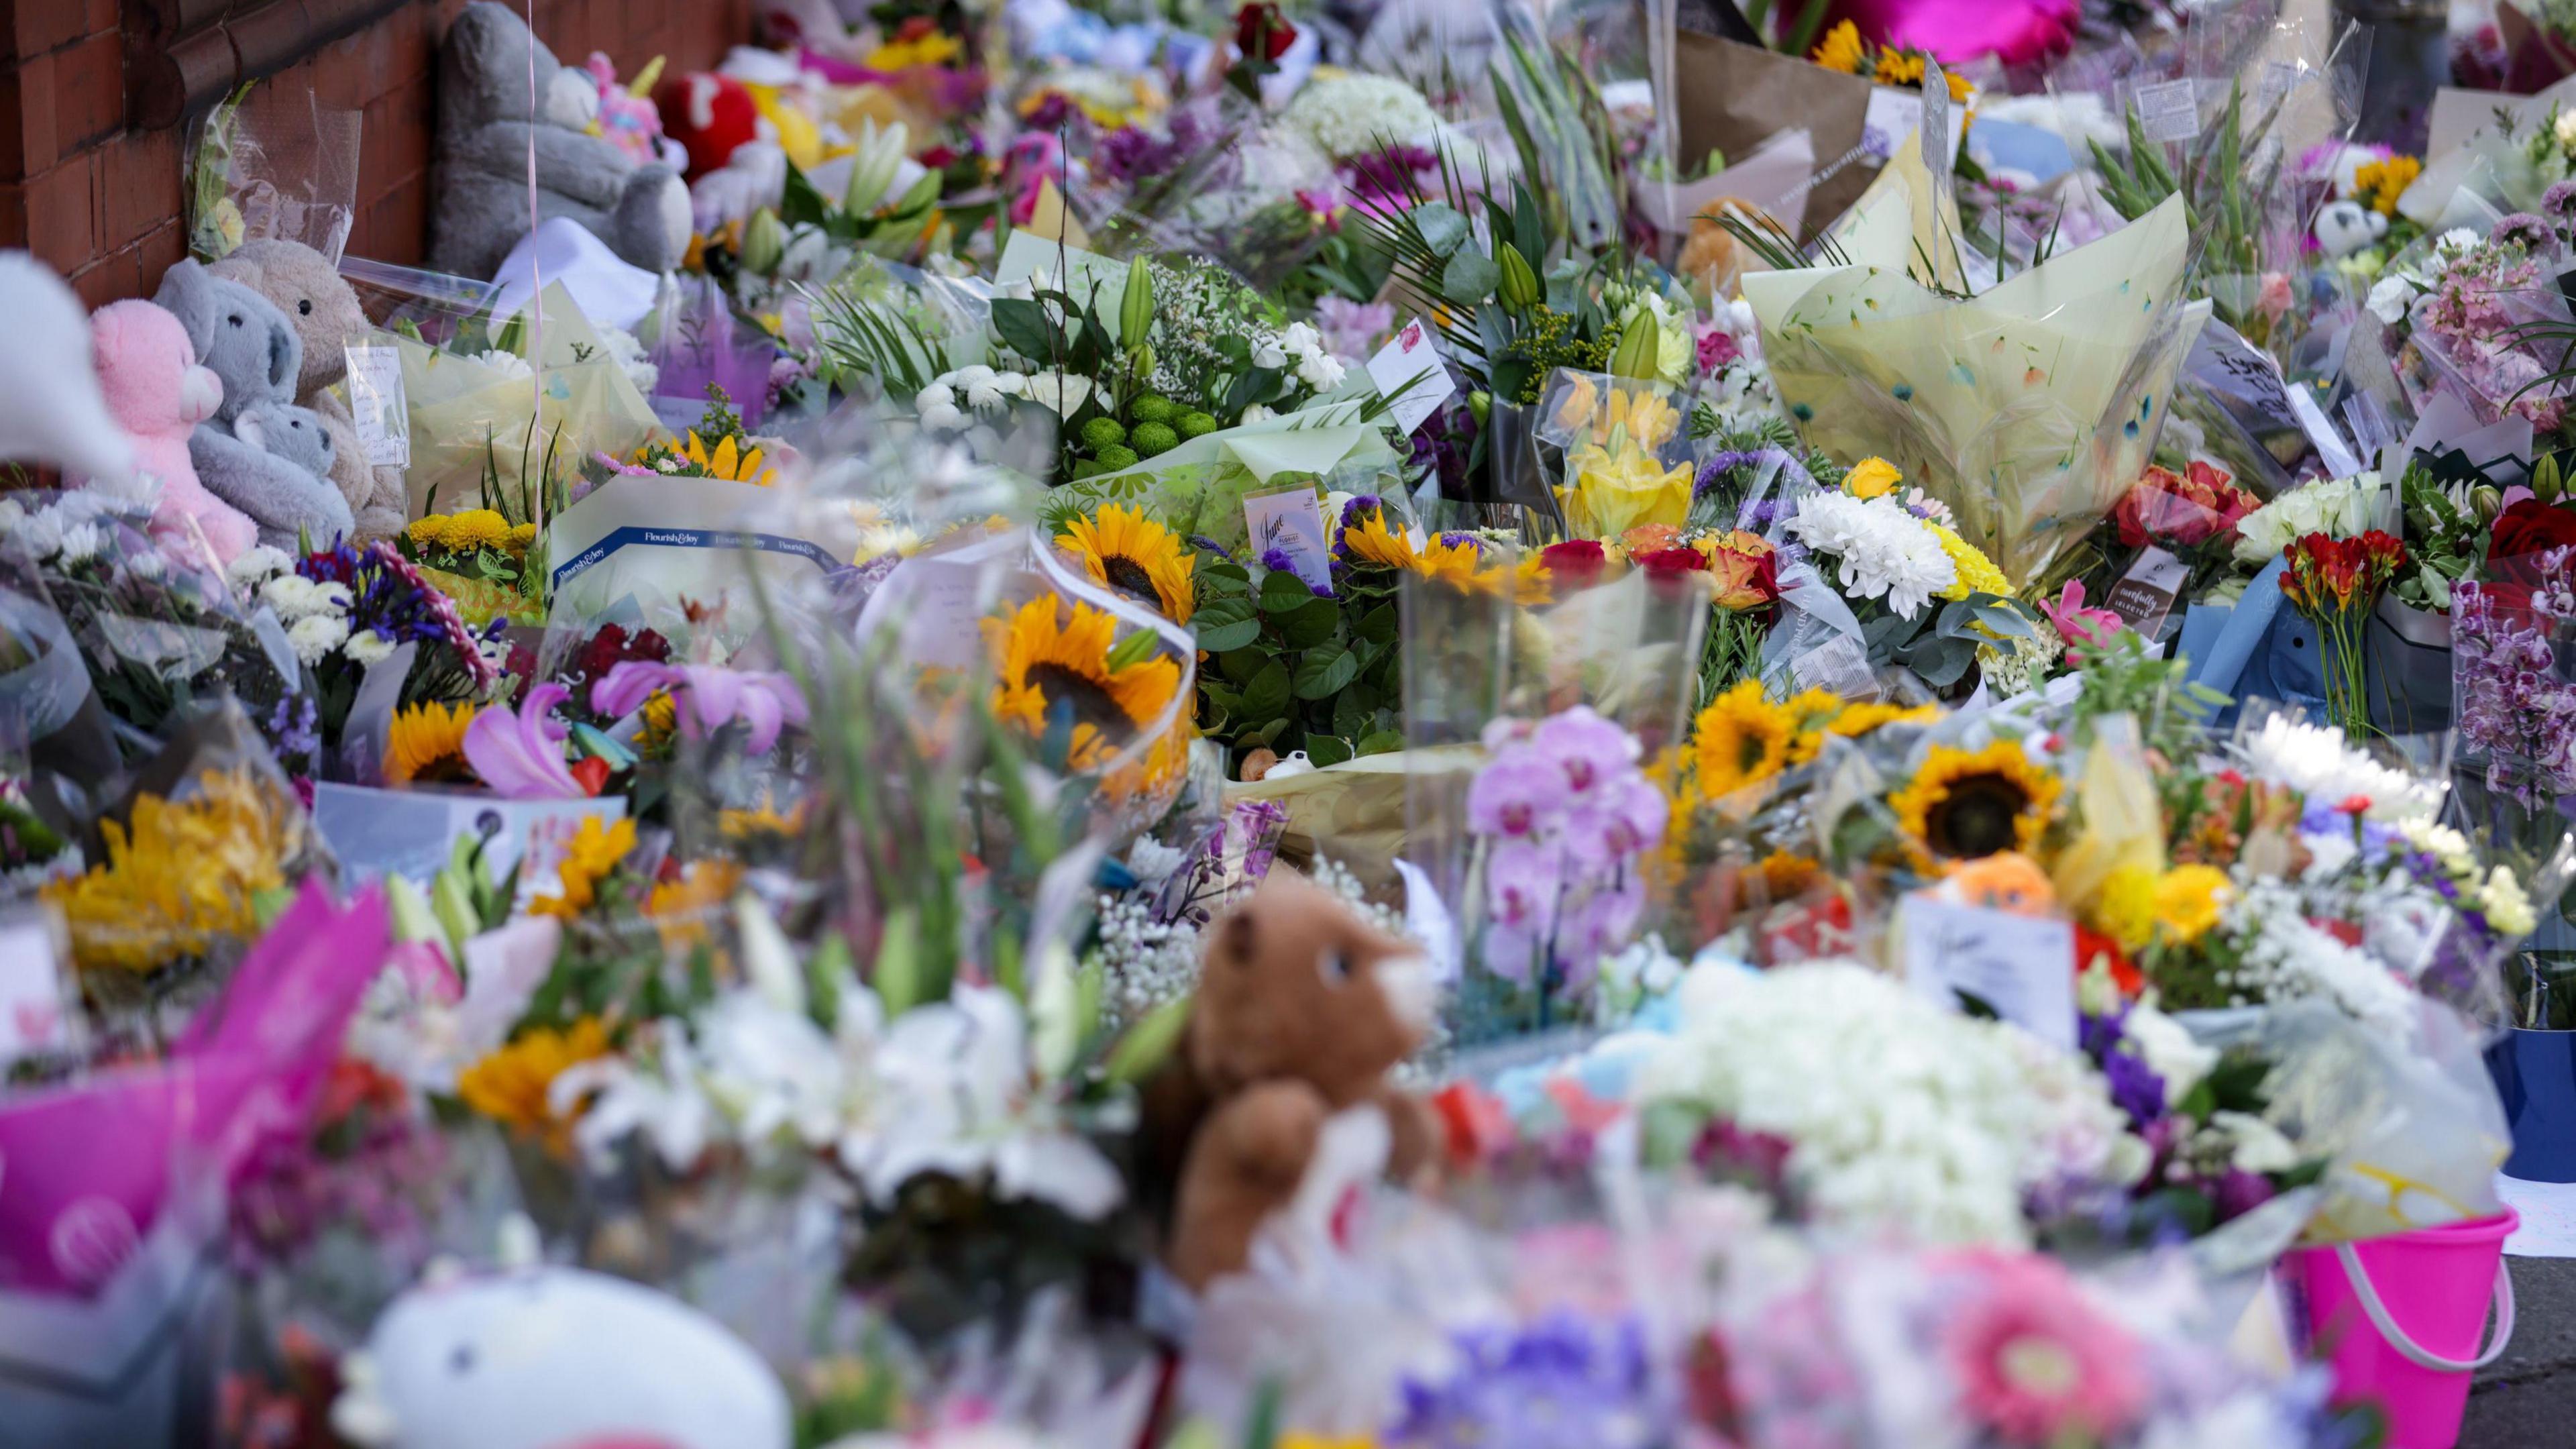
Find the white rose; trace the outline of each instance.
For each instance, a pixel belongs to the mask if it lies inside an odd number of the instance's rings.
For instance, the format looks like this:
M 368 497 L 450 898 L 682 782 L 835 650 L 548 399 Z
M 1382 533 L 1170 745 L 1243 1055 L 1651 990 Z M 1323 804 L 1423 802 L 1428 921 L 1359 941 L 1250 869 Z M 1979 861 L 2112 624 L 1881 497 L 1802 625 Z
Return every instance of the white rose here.
M 349 631 L 346 621 L 329 614 L 314 614 L 299 620 L 288 630 L 288 641 L 299 659 L 308 665 L 317 664 L 345 642 Z
M 369 630 L 350 635 L 343 647 L 343 651 L 352 661 L 364 666 L 372 666 L 390 657 L 396 649 L 393 642 L 374 630 Z
M 1307 386 L 1319 392 L 1327 391 L 1341 383 L 1346 373 L 1341 361 L 1321 352 L 1316 352 L 1304 358 L 1297 367 L 1296 374 Z
M 1252 354 L 1253 366 L 1276 369 L 1286 367 L 1288 359 L 1286 351 L 1277 341 L 1264 341 Z
M 1248 424 L 1266 420 L 1274 416 L 1273 411 L 1265 405 L 1256 403 L 1246 407 L 1241 416 L 1241 421 Z
M 1321 337 L 1317 330 L 1303 321 L 1290 323 L 1280 338 L 1280 345 L 1289 352 L 1299 354 L 1311 353 L 1320 349 Z
M 2206 1077 L 2219 1058 L 2218 1050 L 2200 1045 L 2181 1024 L 2162 1012 L 2143 1005 L 2133 1008 L 2124 1023 L 2123 1036 L 2147 1066 L 2164 1081 L 2168 1102 L 2178 1100 Z

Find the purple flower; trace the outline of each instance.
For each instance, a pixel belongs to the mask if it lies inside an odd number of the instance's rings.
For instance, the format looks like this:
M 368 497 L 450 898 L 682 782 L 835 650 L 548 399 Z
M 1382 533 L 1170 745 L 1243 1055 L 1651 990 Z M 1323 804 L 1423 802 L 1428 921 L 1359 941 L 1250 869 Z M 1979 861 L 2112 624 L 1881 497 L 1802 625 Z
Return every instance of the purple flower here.
M 1661 842 L 1668 820 L 1669 806 L 1664 794 L 1640 774 L 1631 771 L 1614 778 L 1590 804 L 1574 811 L 1567 828 L 1568 844 L 1575 858 L 1596 866 L 1620 866 Z
M 2231 1167 L 2213 1185 L 2212 1196 L 2219 1220 L 2223 1222 L 2243 1216 L 2271 1200 L 2277 1193 L 2271 1182 L 2263 1176 Z
M 1563 808 L 1569 795 L 1565 774 L 1556 762 L 1533 749 L 1507 749 L 1478 771 L 1468 790 L 1467 807 L 1470 828 L 1478 834 L 1516 840 L 1534 839 Z
M 1639 746 L 1633 735 L 1584 706 L 1576 706 L 1539 723 L 1531 738 L 1533 747 L 1562 771 L 1567 784 L 1569 803 L 1579 808 L 1589 803 L 1638 758 Z
M 517 711 L 493 706 L 476 715 L 463 737 L 462 752 L 485 786 L 506 799 L 584 798 L 589 792 L 572 776 L 565 761 L 562 742 L 570 729 L 550 719 L 551 711 L 571 693 L 564 685 L 549 682 L 532 687 Z
M 738 720 L 748 728 L 744 747 L 751 756 L 767 753 L 786 724 L 804 725 L 809 717 L 806 702 L 791 678 L 782 672 L 746 671 L 707 665 L 670 665 L 630 659 L 614 666 L 592 686 L 590 699 L 593 712 L 617 719 L 631 713 L 660 689 L 672 691 L 682 735 L 700 739 Z
M 2551 185 L 2544 194 L 2541 204 L 2543 213 L 2564 223 L 2576 220 L 2576 180 L 2562 180 Z
M 1339 357 L 1364 358 L 1374 351 L 1375 342 L 1393 327 L 1395 310 L 1390 303 L 1359 303 L 1340 296 L 1324 296 L 1316 302 L 1316 325 L 1325 349 Z
M 2554 242 L 2555 234 L 2546 222 L 2531 213 L 2517 212 L 2501 218 L 2491 228 L 2489 241 L 2496 245 L 2518 245 L 2531 250 L 2546 248 Z
M 1604 1323 L 1560 1309 L 1528 1325 L 1464 1331 L 1456 1336 L 1461 1365 L 1444 1381 L 1435 1384 L 1409 1379 L 1403 1387 L 1403 1411 L 1387 1441 L 1428 1449 L 1507 1445 L 1517 1449 L 1641 1449 L 1654 1442 L 1658 1420 L 1651 1401 L 1652 1386 L 1642 1329 L 1632 1317 Z

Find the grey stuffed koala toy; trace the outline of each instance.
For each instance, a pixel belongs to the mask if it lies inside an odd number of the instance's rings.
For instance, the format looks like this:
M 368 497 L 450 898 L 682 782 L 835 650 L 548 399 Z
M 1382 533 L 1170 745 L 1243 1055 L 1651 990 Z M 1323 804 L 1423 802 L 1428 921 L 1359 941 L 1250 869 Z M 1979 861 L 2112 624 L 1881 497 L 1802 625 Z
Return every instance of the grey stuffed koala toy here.
M 531 230 L 529 164 L 534 141 L 538 221 L 567 216 L 598 235 L 622 260 L 651 272 L 672 271 L 684 255 L 692 222 L 688 191 L 669 166 L 637 163 L 614 144 L 583 130 L 597 116 L 597 84 L 585 73 L 566 70 L 513 11 L 489 0 L 477 0 L 462 10 L 442 45 L 432 238 L 429 261 L 437 270 L 475 279 L 490 279 L 513 246 Z M 530 95 L 530 56 L 533 48 L 536 95 Z
M 408 519 L 403 469 L 393 466 L 371 466 L 344 397 L 333 390 L 347 378 L 347 346 L 373 336 L 373 328 L 353 290 L 322 254 L 293 240 L 250 240 L 206 268 L 215 277 L 244 285 L 272 302 L 295 330 L 302 346 L 302 364 L 292 389 L 295 403 L 317 415 L 333 446 L 328 464 L 314 470 L 327 476 L 351 508 L 358 538 L 388 537 L 401 531 Z
M 252 519 L 262 543 L 292 550 L 303 536 L 317 546 L 330 546 L 353 535 L 353 517 L 347 502 L 327 475 L 333 451 L 318 417 L 291 405 L 302 364 L 301 339 L 280 310 L 251 288 L 215 277 L 194 260 L 184 260 L 168 271 L 154 301 L 179 318 L 200 358 L 223 381 L 224 397 L 214 416 L 199 424 L 189 437 L 190 457 L 205 488 Z M 268 450 L 268 434 L 284 432 L 289 451 L 323 462 L 320 471 Z M 257 444 L 236 434 L 246 415 Z M 319 450 L 297 438 L 299 429 L 322 441 Z
M 284 403 L 264 402 L 245 410 L 234 421 L 234 437 L 325 479 L 331 473 L 338 445 L 323 417 L 311 409 Z

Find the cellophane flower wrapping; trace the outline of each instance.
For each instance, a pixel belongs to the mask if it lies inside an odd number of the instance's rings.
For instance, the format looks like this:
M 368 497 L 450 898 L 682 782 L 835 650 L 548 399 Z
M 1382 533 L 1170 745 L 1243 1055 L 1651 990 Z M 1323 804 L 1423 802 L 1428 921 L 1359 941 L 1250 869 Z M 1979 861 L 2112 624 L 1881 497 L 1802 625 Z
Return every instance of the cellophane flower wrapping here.
M 1902 178 L 1920 169 L 1893 164 L 1854 213 L 1844 246 L 1854 264 L 1758 274 L 1745 279 L 1774 383 L 1809 445 L 1846 460 L 1881 456 L 1953 510 L 1960 534 L 2016 580 L 2036 579 L 2098 524 L 2146 463 L 2170 405 L 2173 379 L 2208 311 L 2178 289 L 2189 239 L 2183 205 L 2175 198 L 2109 237 L 2044 262 L 1971 299 L 1936 291 L 1907 275 L 1908 256 L 1931 200 L 1903 189 Z
M 1537 418 L 1536 437 L 1560 452 L 1563 462 L 1553 492 L 1566 538 L 1611 540 L 1642 526 L 1678 529 L 1687 522 L 1696 475 L 1682 395 L 1661 383 L 1560 369 L 1551 375 Z M 1685 346 L 1688 339 L 1675 336 L 1670 345 Z

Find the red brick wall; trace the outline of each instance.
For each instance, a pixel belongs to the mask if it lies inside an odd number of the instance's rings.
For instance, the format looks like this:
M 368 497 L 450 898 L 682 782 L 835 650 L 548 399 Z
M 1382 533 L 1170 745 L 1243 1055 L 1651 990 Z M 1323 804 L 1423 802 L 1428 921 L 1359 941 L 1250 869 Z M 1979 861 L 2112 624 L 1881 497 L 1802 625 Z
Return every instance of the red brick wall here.
M 130 128 L 123 24 L 140 31 L 151 19 L 136 0 L 121 15 L 119 0 L 0 0 L 0 247 L 25 247 L 68 277 L 89 306 L 153 292 L 165 270 L 186 254 L 182 175 L 184 128 Z M 412 0 L 367 28 L 327 45 L 261 82 L 262 89 L 313 93 L 323 107 L 363 111 L 357 216 L 349 253 L 417 265 L 426 251 L 438 40 L 465 0 Z M 629 75 L 658 53 L 676 70 L 708 67 L 748 35 L 749 0 L 535 0 L 537 35 L 567 63 L 578 64 L 594 49 L 604 51 Z

